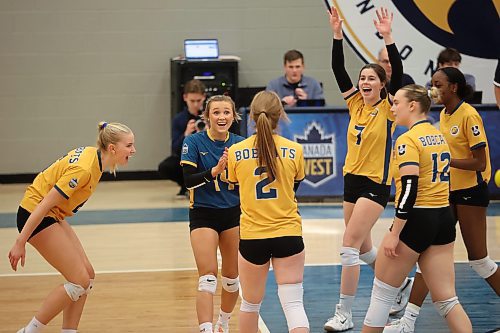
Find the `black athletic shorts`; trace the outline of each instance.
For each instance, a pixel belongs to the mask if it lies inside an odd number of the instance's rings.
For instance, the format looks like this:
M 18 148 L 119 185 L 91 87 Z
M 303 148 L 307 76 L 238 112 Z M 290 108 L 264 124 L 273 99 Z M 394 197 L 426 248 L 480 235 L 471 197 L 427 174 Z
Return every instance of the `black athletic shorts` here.
M 456 205 L 477 206 L 484 207 L 488 207 L 489 203 L 489 192 L 488 187 L 486 182 L 479 183 L 480 184 L 470 188 L 452 191 L 450 191 L 450 197 L 449 199 L 451 204 Z
M 246 260 L 256 265 L 262 265 L 267 263 L 272 257 L 277 258 L 283 258 L 292 256 L 301 252 L 305 249 L 302 236 L 286 236 L 281 237 L 262 239 L 240 239 L 239 247 L 239 251 Z
M 239 205 L 231 208 L 214 208 L 196 207 L 189 210 L 189 216 L 190 224 L 189 222 L 190 232 L 198 228 L 210 228 L 219 233 L 237 226 L 239 227 L 241 211 Z
M 400 240 L 413 250 L 419 253 L 423 252 L 432 245 L 444 245 L 454 242 L 456 237 L 456 219 L 453 218 L 451 208 L 449 207 L 431 208 L 414 208 L 409 212 L 408 219 L 404 227 L 399 236 Z
M 19 206 L 17 214 L 17 227 L 19 232 L 21 232 L 24 227 L 25 224 L 31 213 L 23 208 Z M 51 225 L 58 222 L 55 218 L 46 216 L 48 217 L 44 217 L 40 224 L 38 225 L 28 239 L 29 240 L 30 239 L 38 233 L 45 229 Z
M 385 208 L 389 199 L 390 193 L 390 185 L 380 184 L 377 183 L 365 176 L 356 175 L 348 173 L 344 176 L 344 201 L 352 203 L 356 203 L 357 200 L 362 197 L 373 201 L 379 204 Z

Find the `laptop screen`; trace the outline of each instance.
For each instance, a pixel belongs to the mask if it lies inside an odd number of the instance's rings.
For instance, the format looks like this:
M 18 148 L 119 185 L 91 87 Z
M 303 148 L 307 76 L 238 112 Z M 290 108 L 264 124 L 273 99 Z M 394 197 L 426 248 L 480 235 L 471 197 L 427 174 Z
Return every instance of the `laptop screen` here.
M 195 40 L 191 39 L 184 40 L 185 56 L 186 59 L 217 59 L 219 56 L 218 39 L 199 39 Z

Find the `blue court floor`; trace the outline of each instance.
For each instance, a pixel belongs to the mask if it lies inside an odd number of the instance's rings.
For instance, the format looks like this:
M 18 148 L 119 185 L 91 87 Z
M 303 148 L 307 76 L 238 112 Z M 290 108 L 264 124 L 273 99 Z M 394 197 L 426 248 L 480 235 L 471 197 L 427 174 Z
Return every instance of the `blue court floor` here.
M 474 332 L 487 332 L 500 327 L 500 300 L 484 280 L 478 277 L 466 263 L 456 263 L 456 288 L 459 299 L 472 321 Z M 310 333 L 324 332 L 323 325 L 332 314 L 339 297 L 341 265 L 332 266 L 310 266 L 305 268 L 304 281 L 304 297 L 305 307 L 310 323 Z M 266 288 L 266 295 L 261 308 L 261 315 L 270 332 L 276 333 L 287 332 L 286 322 L 277 294 L 277 286 L 275 282 L 273 272 L 270 272 Z M 368 265 L 362 265 L 358 290 L 353 310 L 354 329 L 347 332 L 360 332 L 370 299 L 373 277 L 373 271 Z M 440 333 L 449 332 L 445 322 L 437 313 L 428 295 L 421 309 L 419 318 L 416 323 L 416 332 L 427 332 Z

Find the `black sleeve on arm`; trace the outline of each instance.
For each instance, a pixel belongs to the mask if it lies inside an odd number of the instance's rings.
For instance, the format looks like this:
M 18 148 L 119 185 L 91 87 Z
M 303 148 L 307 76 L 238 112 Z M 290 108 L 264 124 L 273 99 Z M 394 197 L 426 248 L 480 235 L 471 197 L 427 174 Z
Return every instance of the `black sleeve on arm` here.
M 345 69 L 345 64 L 343 50 L 343 44 L 342 40 L 333 39 L 332 52 L 332 58 L 331 62 L 332 70 L 334 74 L 336 80 L 342 93 L 346 92 L 351 89 L 353 85 Z
M 296 193 L 300 185 L 301 181 L 295 181 L 294 184 L 294 192 Z
M 386 46 L 388 53 L 389 61 L 391 65 L 392 69 L 392 73 L 390 82 L 389 93 L 394 96 L 397 91 L 402 87 L 403 71 L 403 66 L 401 58 L 395 43 Z
M 403 220 L 407 220 L 409 212 L 412 210 L 417 198 L 418 182 L 419 177 L 416 175 L 406 175 L 401 177 L 401 187 L 402 187 L 400 195 L 398 199 L 398 205 L 396 208 L 396 217 L 397 217 Z
M 183 165 L 183 169 L 184 183 L 187 189 L 192 189 L 201 186 L 213 180 L 211 173 L 211 169 L 201 172 L 197 172 L 197 170 L 194 166 L 190 165 Z

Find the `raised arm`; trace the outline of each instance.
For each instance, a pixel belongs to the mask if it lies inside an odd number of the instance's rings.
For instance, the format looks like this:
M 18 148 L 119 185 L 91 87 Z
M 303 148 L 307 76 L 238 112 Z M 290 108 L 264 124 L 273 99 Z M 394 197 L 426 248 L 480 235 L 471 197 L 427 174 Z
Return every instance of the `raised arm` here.
M 342 25 L 343 20 L 340 17 L 336 8 L 332 7 L 331 13 L 328 11 L 330 25 L 333 34 L 332 57 L 331 63 L 333 72 L 336 80 L 341 92 L 342 96 L 345 98 L 352 94 L 356 89 L 353 85 L 345 69 L 345 64 L 343 50 L 343 45 L 342 38 L 343 40 Z
M 384 40 L 388 54 L 389 59 L 392 69 L 390 87 L 388 87 L 390 101 L 392 101 L 394 94 L 402 87 L 403 73 L 403 67 L 401 59 L 393 38 L 391 28 L 392 30 L 393 13 L 389 13 L 387 8 L 382 7 L 376 10 L 377 18 L 374 22 L 375 27 Z

